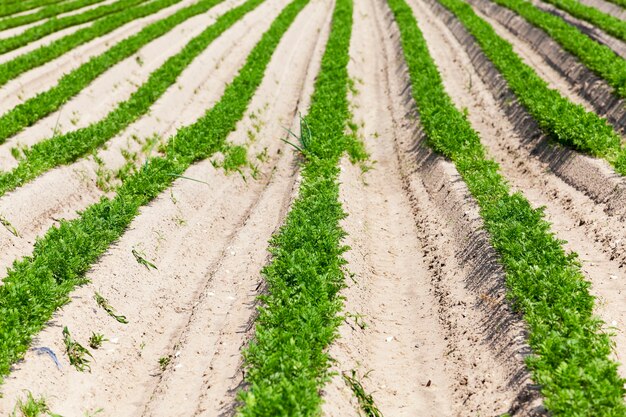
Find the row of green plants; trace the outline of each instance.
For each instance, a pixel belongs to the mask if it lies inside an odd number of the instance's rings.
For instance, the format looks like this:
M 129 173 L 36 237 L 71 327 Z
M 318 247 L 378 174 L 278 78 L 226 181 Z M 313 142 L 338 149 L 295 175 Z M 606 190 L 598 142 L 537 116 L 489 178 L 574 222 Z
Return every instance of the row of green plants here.
M 270 242 L 271 261 L 263 270 L 268 292 L 259 298 L 262 303 L 256 323 L 255 336 L 244 353 L 246 389 L 239 393 L 243 404 L 238 411 L 238 416 L 320 416 L 321 404 L 320 391 L 328 380 L 330 359 L 325 349 L 337 336 L 337 328 L 341 321 L 339 314 L 343 306 L 339 292 L 344 286 L 344 266 L 346 262 L 341 254 L 347 249 L 341 242 L 345 233 L 338 224 L 345 215 L 339 201 L 338 164 L 340 157 L 347 151 L 354 160 L 366 157 L 361 144 L 354 136 L 344 134 L 350 119 L 347 94 L 349 82 L 347 67 L 352 26 L 352 0 L 336 0 L 332 26 L 311 100 L 308 116 L 301 121 L 299 144 L 293 144 L 302 154 L 302 179 L 298 196 L 294 202 L 283 226 Z
M 4 4 L 0 5 L 0 17 L 8 16 L 19 13 L 24 12 L 36 8 L 52 4 L 59 3 L 65 0 L 24 0 L 8 4 Z
M 96 21 L 88 27 L 82 29 L 28 52 L 22 54 L 10 60 L 0 64 L 0 87 L 25 72 L 51 61 L 76 47 L 102 36 L 134 20 L 150 15 L 179 2 L 181 0 L 152 0 L 146 4 L 128 9 L 110 16 L 105 17 Z
M 141 169 L 126 178 L 113 198 L 103 198 L 83 211 L 76 220 L 62 221 L 37 240 L 32 255 L 14 263 L 0 287 L 0 375 L 6 375 L 10 370 L 11 364 L 22 357 L 33 337 L 51 317 L 54 311 L 68 302 L 70 292 L 77 286 L 87 282 L 86 273 L 115 240 L 121 236 L 142 207 L 149 203 L 170 186 L 192 164 L 227 148 L 226 138 L 236 127 L 238 121 L 242 119 L 250 101 L 262 80 L 268 64 L 282 36 L 305 5 L 308 0 L 295 0 L 283 10 L 253 49 L 238 74 L 226 88 L 220 100 L 193 124 L 182 128 L 166 142 L 163 156 L 156 156 L 148 159 Z
M 126 100 L 120 103 L 102 119 L 86 127 L 44 140 L 23 151 L 23 156 L 16 167 L 11 171 L 0 173 L 0 196 L 5 193 L 35 178 L 42 173 L 59 165 L 71 163 L 95 150 L 150 110 L 151 106 L 174 84 L 184 69 L 220 35 L 238 21 L 244 15 L 259 5 L 264 0 L 249 0 L 243 4 L 228 11 L 198 35 L 189 41 L 181 51 L 167 59 L 161 66 L 151 73 L 148 79 Z M 221 0 L 204 0 L 196 6 L 206 9 Z
M 585 20 L 591 23 L 609 34 L 622 40 L 626 40 L 626 21 L 620 19 L 609 14 L 603 12 L 595 8 L 581 3 L 577 0 L 545 0 L 548 2 L 577 18 Z
M 626 0 L 607 0 L 610 2 L 618 5 L 624 8 L 626 8 Z
M 0 55 L 21 47 L 57 31 L 73 26 L 83 24 L 114 13 L 128 9 L 147 0 L 117 0 L 116 2 L 99 6 L 99 7 L 76 14 L 59 18 L 50 19 L 40 24 L 27 29 L 20 33 L 0 40 Z
M 57 110 L 72 97 L 76 95 L 98 77 L 116 64 L 138 52 L 145 45 L 170 31 L 175 27 L 192 17 L 207 11 L 221 0 L 202 0 L 184 8 L 165 18 L 150 24 L 137 33 L 126 38 L 99 55 L 93 57 L 85 63 L 63 76 L 56 85 L 18 105 L 0 117 L 0 143 L 49 114 Z
M 475 39 L 487 57 L 500 72 L 519 101 L 537 122 L 542 130 L 558 143 L 597 157 L 603 158 L 613 165 L 617 172 L 626 175 L 626 154 L 621 146 L 621 138 L 605 119 L 592 112 L 586 111 L 582 105 L 575 104 L 555 90 L 550 88 L 544 80 L 514 52 L 512 45 L 497 34 L 491 25 L 475 13 L 470 5 L 460 0 L 440 0 L 440 3 L 452 12 Z
M 53 4 L 42 8 L 33 13 L 5 18 L 0 21 L 0 31 L 28 24 L 51 17 L 70 12 L 97 3 L 104 1 L 102 0 L 74 0 L 58 4 Z
M 567 51 L 577 57 L 586 66 L 602 78 L 606 80 L 608 84 L 614 88 L 615 94 L 626 99 L 626 61 L 607 46 L 597 42 L 582 32 L 576 27 L 565 22 L 562 18 L 540 9 L 527 0 L 493 0 L 494 2 L 515 12 L 535 26 L 543 30 Z
M 512 193 L 496 162 L 488 158 L 478 136 L 463 113 L 456 108 L 444 88 L 440 74 L 430 55 L 425 41 L 410 8 L 404 0 L 388 0 L 401 33 L 401 43 L 409 70 L 413 97 L 417 105 L 420 120 L 430 147 L 453 162 L 479 207 L 481 216 L 504 269 L 509 299 L 514 309 L 522 314 L 528 326 L 528 341 L 533 353 L 526 359 L 535 383 L 540 385 L 546 407 L 554 416 L 626 416 L 626 407 L 623 401 L 625 381 L 617 373 L 617 363 L 610 359 L 613 344 L 602 321 L 593 315 L 594 298 L 589 292 L 590 285 L 583 276 L 576 254 L 567 252 L 551 231 L 542 209 L 534 209 L 520 192 Z M 449 6 L 456 11 L 458 6 Z

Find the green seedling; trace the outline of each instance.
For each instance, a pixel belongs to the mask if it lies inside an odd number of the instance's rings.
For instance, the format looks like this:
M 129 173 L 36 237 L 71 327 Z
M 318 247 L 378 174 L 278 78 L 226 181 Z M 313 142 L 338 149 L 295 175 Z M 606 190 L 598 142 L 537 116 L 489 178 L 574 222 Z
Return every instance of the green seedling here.
M 312 136 L 311 130 L 306 119 L 300 114 L 299 116 L 300 126 L 300 136 L 296 135 L 291 129 L 284 128 L 287 132 L 287 133 L 298 141 L 298 144 L 295 143 L 285 138 L 281 138 L 281 140 L 291 146 L 298 151 L 305 157 L 311 146 Z
M 364 330 L 367 326 L 367 325 L 364 319 L 365 316 L 361 314 L 357 313 L 355 314 L 347 312 L 345 315 L 346 319 L 345 320 L 347 324 L 348 322 L 347 318 L 352 318 L 357 326 Z
M 355 370 L 353 369 L 350 373 L 342 372 L 342 376 L 347 385 L 351 388 L 359 403 L 360 408 L 364 413 L 366 417 L 383 417 L 382 413 L 375 404 L 372 395 L 367 393 L 359 379 Z M 369 372 L 362 377 L 365 378 L 369 375 Z
M 166 356 L 159 358 L 159 366 L 161 370 L 161 371 L 165 371 L 170 363 L 171 361 L 171 355 L 167 355 L 169 356 Z
M 151 268 L 157 270 L 157 269 L 156 265 L 149 261 L 145 258 L 145 254 L 142 252 L 140 252 L 133 248 L 132 253 L 138 263 L 146 267 L 146 269 L 150 270 Z
M 86 370 L 91 371 L 90 362 L 87 356 L 94 358 L 89 351 L 79 343 L 73 340 L 67 327 L 64 327 L 63 332 L 64 343 L 66 348 L 66 352 L 68 356 L 71 365 L 75 367 L 79 371 L 83 372 Z
M 89 346 L 94 349 L 98 349 L 102 346 L 103 342 L 107 341 L 109 340 L 105 338 L 103 334 L 92 332 L 92 334 L 90 338 L 89 339 Z
M 25 399 L 18 399 L 13 411 L 10 415 L 10 417 L 41 417 L 47 415 L 53 417 L 56 415 L 51 414 L 45 398 L 43 397 L 35 398 L 32 393 L 28 391 Z
M 109 304 L 108 300 L 103 297 L 99 293 L 95 292 L 94 294 L 94 298 L 98 305 L 104 309 L 110 316 L 116 319 L 120 323 L 126 324 L 129 322 L 125 316 L 116 314 L 114 308 Z
M 17 230 L 4 216 L 0 215 L 0 224 L 5 227 L 8 231 L 16 237 L 19 237 L 19 233 Z

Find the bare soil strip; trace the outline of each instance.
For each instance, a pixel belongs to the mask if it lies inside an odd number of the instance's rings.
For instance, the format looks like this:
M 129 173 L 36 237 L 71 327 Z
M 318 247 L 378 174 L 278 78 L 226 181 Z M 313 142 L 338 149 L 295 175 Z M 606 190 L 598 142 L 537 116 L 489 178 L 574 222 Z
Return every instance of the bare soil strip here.
M 106 164 L 106 169 L 118 169 L 126 162 L 121 155 L 122 149 L 133 152 L 142 146 L 129 138 L 135 133 L 143 137 L 155 133 L 165 138 L 174 133 L 178 127 L 195 122 L 221 95 L 225 86 L 235 75 L 251 49 L 271 22 L 267 17 L 277 14 L 285 0 L 270 0 L 250 13 L 251 18 L 238 22 L 221 36 L 188 67 L 179 78 L 178 86 L 171 88 L 155 103 L 151 114 L 140 119 L 119 135 L 110 141 L 108 150 L 102 150 L 99 154 Z M 30 253 L 36 237 L 41 235 L 60 218 L 71 219 L 77 217 L 76 211 L 84 209 L 105 193 L 97 187 L 97 175 L 98 165 L 91 159 L 82 159 L 71 165 L 57 168 L 46 173 L 32 182 L 0 198 L 0 213 L 15 226 L 20 234 L 18 238 L 5 229 L 0 227 L 0 236 L 7 237 L 0 240 L 0 270 L 4 271 L 14 260 Z M 172 108 L 180 109 L 172 113 Z
M 524 144 L 534 156 L 547 164 L 553 172 L 560 176 L 563 180 L 586 194 L 597 203 L 606 203 L 606 210 L 608 214 L 619 215 L 626 214 L 626 180 L 618 174 L 603 160 L 593 158 L 564 147 L 554 144 L 544 135 L 536 123 L 519 102 L 509 88 L 506 82 L 492 64 L 486 57 L 474 39 L 454 16 L 434 0 L 424 0 L 451 31 L 457 40 L 462 44 L 481 78 L 488 87 L 520 135 L 524 140 Z
M 5 171 L 12 169 L 18 165 L 18 161 L 11 155 L 11 149 L 16 146 L 31 146 L 56 134 L 64 134 L 87 126 L 102 119 L 119 103 L 128 99 L 149 77 L 151 73 L 162 65 L 167 59 L 176 54 L 193 38 L 214 22 L 223 14 L 242 2 L 232 1 L 219 4 L 206 13 L 194 17 L 177 26 L 173 30 L 143 47 L 134 55 L 113 66 L 95 80 L 86 88 L 56 111 L 9 139 L 0 146 L 0 167 Z M 257 24 L 264 19 L 263 15 L 255 15 L 257 20 L 245 16 L 242 24 Z
M 372 171 L 362 176 L 356 167 L 343 163 L 341 189 L 345 207 L 349 214 L 344 224 L 352 250 L 345 254 L 356 280 L 345 290 L 347 314 L 362 314 L 367 328 L 361 329 L 350 315 L 340 329 L 341 337 L 330 353 L 338 359 L 337 370 L 346 372 L 356 368 L 360 375 L 371 372 L 362 382 L 384 415 L 497 415 L 507 412 L 517 415 L 543 415 L 541 402 L 523 362 L 530 349 L 525 343 L 525 329 L 520 317 L 512 314 L 505 300 L 504 276 L 488 237 L 482 229 L 477 207 L 452 164 L 437 156 L 427 147 L 417 124 L 397 31 L 386 6 L 371 2 L 357 8 L 354 39 L 365 38 L 354 58 L 353 76 L 364 80 L 355 99 L 356 123 L 364 122 L 364 134 L 373 159 L 377 161 Z M 325 415 L 354 415 L 356 402 L 346 384 L 337 376 L 327 388 Z M 413 9 L 421 25 L 425 19 L 423 6 L 416 3 Z M 424 33 L 432 32 L 432 28 L 424 23 Z
M 113 44 L 131 35 L 136 33 L 149 24 L 166 17 L 195 2 L 195 0 L 182 0 L 182 1 L 148 16 L 133 21 L 105 35 L 86 43 L 47 63 L 24 73 L 0 87 L 0 106 L 3 113 L 23 100 L 28 99 L 40 92 L 46 90 L 56 84 L 63 74 L 72 70 L 87 61 L 92 57 L 105 51 Z M 4 55 L 0 57 L 0 62 L 3 62 Z
M 561 75 L 569 83 L 569 88 L 558 88 L 564 93 L 571 91 L 577 93 L 593 106 L 596 113 L 604 117 L 619 131 L 626 132 L 626 101 L 613 94 L 614 89 L 603 79 L 590 70 L 573 55 L 566 51 L 546 33 L 542 30 L 534 26 L 512 11 L 487 0 L 468 0 L 477 12 L 492 24 L 500 36 L 504 37 L 513 44 L 516 49 L 525 50 L 520 41 L 525 43 L 543 58 L 544 62 Z M 541 71 L 542 64 L 532 59 L 526 62 L 538 71 L 543 76 L 548 73 Z M 515 37 L 508 36 L 500 29 L 500 25 L 515 36 Z M 545 77 L 549 82 L 551 77 Z
M 209 185 L 182 179 L 176 182 L 170 194 L 164 194 L 143 211 L 126 233 L 89 275 L 92 282 L 74 292 L 74 301 L 57 314 L 51 326 L 40 334 L 37 344 L 52 347 L 60 357 L 64 367 L 59 373 L 47 358 L 30 352 L 3 386 L 4 397 L 0 402 L 0 411 L 10 410 L 24 388 L 46 395 L 54 411 L 66 415 L 82 415 L 85 411 L 105 407 L 104 415 L 218 415 L 213 411 L 232 405 L 229 378 L 238 376 L 240 349 L 246 337 L 245 330 L 255 310 L 254 304 L 259 282 L 259 272 L 267 257 L 264 244 L 281 221 L 290 200 L 295 177 L 291 151 L 286 150 L 278 138 L 284 134 L 283 123 L 290 124 L 302 99 L 303 83 L 312 83 L 317 64 L 309 64 L 312 56 L 319 61 L 319 37 L 321 25 L 328 25 L 328 1 L 314 1 L 298 18 L 279 47 L 252 105 L 250 114 L 230 138 L 236 143 L 242 140 L 253 123 L 261 122 L 260 141 L 252 144 L 252 156 L 266 147 L 271 160 L 262 167 L 265 173 L 260 181 L 243 181 L 239 175 L 225 175 L 206 161 L 191 168 L 185 175 L 206 181 Z M 95 351 L 91 374 L 75 372 L 63 355 L 59 324 L 68 325 L 77 339 L 84 340 L 95 330 L 103 333 L 110 339 L 100 351 Z M 107 297 L 112 305 L 130 320 L 128 326 L 117 323 L 96 307 L 91 297 L 95 289 Z M 135 261 L 131 248 L 141 249 L 160 269 L 149 271 Z M 159 367 L 159 358 L 172 356 L 168 369 L 163 375 Z M 184 404 L 180 399 L 181 389 L 190 396 Z M 161 399 L 177 397 L 164 408 Z
M 615 359 L 623 361 L 626 356 L 626 321 L 623 317 L 626 310 L 621 292 L 626 290 L 624 267 L 626 263 L 626 227 L 620 219 L 606 214 L 605 205 L 594 202 L 582 192 L 569 185 L 549 170 L 547 164 L 532 157 L 531 152 L 523 145 L 524 139 L 516 130 L 480 78 L 463 48 L 449 31 L 444 23 L 430 14 L 426 20 L 431 22 L 432 30 L 425 30 L 425 35 L 431 38 L 433 57 L 441 71 L 446 89 L 458 107 L 470 108 L 469 118 L 473 126 L 479 133 L 490 154 L 494 156 L 515 191 L 521 191 L 535 207 L 545 206 L 547 219 L 558 237 L 567 241 L 566 249 L 580 254 L 585 275 L 592 283 L 592 293 L 598 297 L 597 313 L 606 323 L 615 328 L 616 334 Z M 626 374 L 622 365 L 621 374 Z

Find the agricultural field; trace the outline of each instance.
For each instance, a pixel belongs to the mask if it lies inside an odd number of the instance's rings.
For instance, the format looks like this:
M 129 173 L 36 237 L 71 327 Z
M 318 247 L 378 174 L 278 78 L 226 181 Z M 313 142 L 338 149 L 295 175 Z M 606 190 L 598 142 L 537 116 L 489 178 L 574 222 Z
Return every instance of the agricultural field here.
M 0 0 L 0 417 L 351 416 L 509 416 L 626 417 L 626 0 Z

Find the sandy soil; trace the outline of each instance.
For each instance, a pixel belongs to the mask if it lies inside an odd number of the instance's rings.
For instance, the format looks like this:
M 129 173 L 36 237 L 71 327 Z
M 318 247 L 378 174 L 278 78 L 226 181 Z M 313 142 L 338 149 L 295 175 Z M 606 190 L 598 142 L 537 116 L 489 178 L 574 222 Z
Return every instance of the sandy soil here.
M 359 82 L 354 113 L 376 165 L 366 175 L 344 160 L 342 164 L 341 187 L 343 204 L 349 215 L 343 224 L 347 232 L 349 270 L 355 274 L 345 291 L 347 317 L 340 330 L 340 338 L 329 352 L 337 359 L 336 371 L 349 374 L 354 369 L 384 415 L 497 415 L 507 411 L 521 415 L 542 415 L 542 409 L 523 363 L 523 357 L 528 348 L 523 342 L 524 327 L 518 318 L 511 314 L 503 297 L 503 276 L 498 264 L 484 261 L 496 258 L 482 231 L 476 207 L 451 164 L 433 155 L 422 143 L 418 126 L 407 117 L 411 101 L 407 92 L 407 76 L 400 59 L 397 34 L 388 19 L 388 10 L 377 3 L 369 2 L 357 6 L 351 73 Z M 356 401 L 341 377 L 336 377 L 326 391 L 325 415 L 355 415 Z M 414 12 L 429 34 L 438 29 L 424 22 L 426 9 L 414 1 Z M 433 35 L 427 39 L 441 55 L 449 52 L 439 38 Z M 354 319 L 358 314 L 367 326 L 363 330 Z M 495 311 L 502 321 L 492 322 Z
M 517 52 L 547 81 L 568 97 L 576 102 L 580 102 L 580 97 L 584 98 L 583 102 L 589 110 L 589 104 L 600 115 L 606 118 L 618 131 L 626 132 L 626 101 L 613 94 L 613 88 L 604 80 L 591 71 L 574 56 L 566 51 L 541 29 L 535 27 L 522 18 L 511 11 L 487 0 L 469 0 L 476 12 L 488 21 L 500 35 L 513 44 Z M 551 67 L 555 71 L 550 71 L 547 67 Z
M 548 3 L 538 0 L 533 0 L 533 4 L 543 10 L 562 17 L 565 21 L 579 28 L 583 32 L 598 42 L 604 44 L 613 50 L 617 54 L 626 59 L 626 43 L 623 41 L 610 35 L 586 21 L 581 19 L 576 18 L 564 11 Z
M 11 148 L 18 146 L 30 146 L 55 134 L 61 134 L 87 126 L 102 119 L 119 103 L 129 98 L 149 77 L 152 72 L 160 67 L 167 59 L 176 54 L 194 37 L 201 33 L 206 27 L 214 23 L 216 19 L 230 9 L 243 2 L 239 0 L 232 0 L 221 3 L 207 12 L 189 19 L 169 32 L 146 45 L 135 54 L 112 67 L 101 75 L 87 87 L 56 111 L 9 139 L 0 146 L 0 166 L 5 170 L 14 168 L 18 163 L 11 154 Z M 257 17 L 257 21 L 263 18 Z
M 37 344 L 49 346 L 62 353 L 59 325 L 68 325 L 77 338 L 86 338 L 96 328 L 112 339 L 96 355 L 91 374 L 78 374 L 65 362 L 61 372 L 51 368 L 45 358 L 29 353 L 3 387 L 4 397 L 0 402 L 0 410 L 9 410 L 25 386 L 36 392 L 45 392 L 54 410 L 64 415 L 78 415 L 105 406 L 104 415 L 214 415 L 233 405 L 231 391 L 240 381 L 240 349 L 247 339 L 246 330 L 255 311 L 254 301 L 259 288 L 261 266 L 267 261 L 266 242 L 281 222 L 292 196 L 295 177 L 292 155 L 277 138 L 284 134 L 283 126 L 290 125 L 298 109 L 304 110 L 323 47 L 318 38 L 324 38 L 332 9 L 327 1 L 313 1 L 298 18 L 281 43 L 246 117 L 229 140 L 241 142 L 252 124 L 262 122 L 258 140 L 250 144 L 253 155 L 267 147 L 270 160 L 262 166 L 263 176 L 259 181 L 244 182 L 239 175 L 226 175 L 206 161 L 191 168 L 185 175 L 206 180 L 210 185 L 181 180 L 167 193 L 143 210 L 130 229 L 89 275 L 92 283 L 75 291 L 73 300 L 38 337 Z M 131 320 L 126 326 L 117 323 L 96 307 L 91 298 L 94 290 L 98 291 Z M 136 263 L 130 251 L 134 247 L 143 250 L 158 266 L 158 271 L 148 271 Z M 158 358 L 172 356 L 170 367 L 164 373 L 159 369 Z M 266 8 L 259 15 L 271 16 Z M 179 398 L 190 399 L 183 404 Z
M 90 283 L 71 293 L 71 302 L 56 314 L 32 344 L 54 349 L 63 366 L 58 370 L 49 358 L 29 351 L 1 386 L 0 414 L 7 415 L 26 390 L 45 396 L 52 410 L 67 417 L 82 416 L 102 408 L 101 416 L 229 416 L 237 407 L 236 393 L 243 380 L 241 350 L 251 336 L 258 296 L 265 288 L 259 271 L 268 262 L 267 242 L 283 221 L 299 186 L 298 165 L 291 149 L 279 140 L 286 126 L 295 126 L 298 112 L 306 111 L 328 34 L 334 1 L 311 0 L 281 41 L 246 115 L 227 140 L 248 146 L 250 159 L 264 152 L 268 159 L 258 160 L 259 176 L 254 180 L 249 170 L 229 175 L 206 160 L 191 167 L 184 175 L 204 182 L 181 179 L 143 210 L 128 230 L 89 272 Z M 353 116 L 374 163 L 367 173 L 345 159 L 341 163 L 341 201 L 348 215 L 341 224 L 347 232 L 348 285 L 343 292 L 346 317 L 330 350 L 337 374 L 324 390 L 323 415 L 338 417 L 358 414 L 358 402 L 340 374 L 354 370 L 384 416 L 546 415 L 542 401 L 523 362 L 529 352 L 523 320 L 511 311 L 505 297 L 504 275 L 473 200 L 452 164 L 429 151 L 419 124 L 396 26 L 384 1 L 356 1 L 349 70 L 357 91 L 351 98 Z M 543 206 L 557 236 L 568 241 L 567 248 L 578 252 L 599 302 L 597 312 L 617 332 L 615 358 L 623 360 L 626 350 L 623 292 L 626 265 L 623 180 L 611 175 L 606 164 L 569 151 L 557 165 L 549 154 L 554 151 L 519 107 L 509 111 L 501 104 L 511 97 L 502 81 L 488 82 L 496 76 L 456 25 L 429 0 L 409 0 L 448 91 L 457 106 L 469 108 L 469 119 L 514 189 L 522 191 L 534 206 Z M 97 151 L 107 170 L 115 171 L 125 163 L 123 152 L 139 152 L 138 165 L 145 159 L 141 141 L 155 134 L 166 139 L 181 126 L 195 122 L 218 99 L 251 50 L 288 0 L 268 0 L 235 24 L 195 60 L 150 111 Z M 15 165 L 8 152 L 12 145 L 37 143 L 55 127 L 65 132 L 98 120 L 136 88 L 158 66 L 217 17 L 243 0 L 229 0 L 206 13 L 190 20 L 140 50 L 141 66 L 134 56 L 111 68 L 57 112 L 0 146 L 0 166 L 4 169 Z M 32 251 L 33 241 L 61 218 L 69 218 L 107 193 L 96 186 L 99 165 L 90 157 L 49 172 L 0 199 L 0 214 L 20 231 L 18 238 L 0 226 L 0 271 Z M 16 79 L 0 90 L 0 112 L 18 103 L 18 92 L 31 96 L 53 84 L 64 71 L 140 28 L 189 4 L 190 0 L 127 26 Z M 498 31 L 513 42 L 525 61 L 575 101 L 590 107 L 588 99 L 532 45 L 521 41 L 501 25 L 496 25 Z M 100 350 L 95 350 L 90 373 L 79 373 L 66 361 L 61 333 L 64 325 L 84 345 L 92 332 L 102 333 L 109 339 Z M 122 325 L 107 315 L 93 300 L 95 290 L 131 322 Z M 159 269 L 150 271 L 135 261 L 132 249 L 141 251 Z
M 51 61 L 46 64 L 23 73 L 0 88 L 0 112 L 5 112 L 20 102 L 34 96 L 38 93 L 46 90 L 55 85 L 62 75 L 74 69 L 94 56 L 100 54 L 110 48 L 114 44 L 127 37 L 138 32 L 147 25 L 170 15 L 184 7 L 194 3 L 194 0 L 182 0 L 182 1 L 151 15 L 132 21 L 113 31 L 103 36 L 86 43 Z M 0 56 L 1 63 L 4 57 L 17 51 Z
M 0 31 L 0 39 L 2 39 L 19 34 L 32 27 L 37 26 L 51 18 L 47 18 L 37 21 L 31 23 Z M 106 0 L 98 3 L 94 4 L 78 9 L 68 12 L 57 15 L 56 18 L 60 18 L 68 16 L 77 15 L 104 5 L 108 5 L 118 0 Z
M 608 214 L 602 204 L 597 204 L 583 193 L 565 182 L 549 170 L 549 166 L 532 157 L 531 153 L 523 145 L 523 137 L 518 133 L 472 66 L 470 59 L 452 34 L 447 32 L 445 53 L 433 54 L 442 73 L 446 90 L 457 106 L 478 110 L 469 113 L 469 118 L 490 153 L 501 166 L 503 175 L 509 180 L 514 190 L 523 192 L 534 207 L 544 206 L 547 220 L 552 224 L 552 229 L 559 238 L 567 241 L 566 249 L 579 253 L 585 275 L 592 283 L 592 293 L 599 298 L 597 313 L 616 333 L 615 357 L 619 360 L 626 357 L 626 340 L 624 314 L 624 282 L 625 274 L 624 239 L 626 235 L 626 227 L 620 219 Z M 439 32 L 446 32 L 445 25 L 438 21 Z M 433 35 L 436 31 L 427 31 L 427 35 Z

